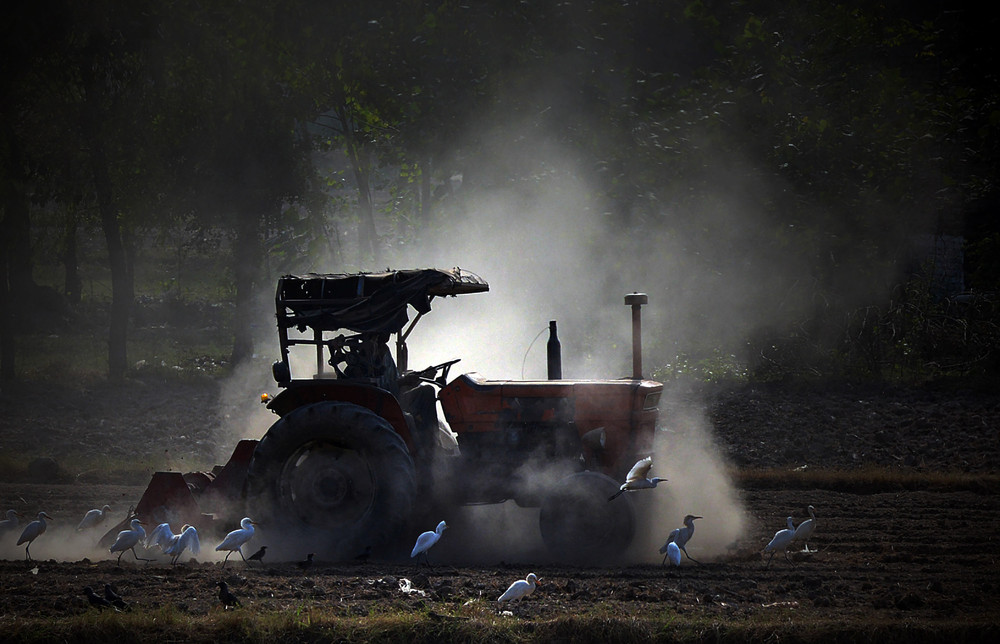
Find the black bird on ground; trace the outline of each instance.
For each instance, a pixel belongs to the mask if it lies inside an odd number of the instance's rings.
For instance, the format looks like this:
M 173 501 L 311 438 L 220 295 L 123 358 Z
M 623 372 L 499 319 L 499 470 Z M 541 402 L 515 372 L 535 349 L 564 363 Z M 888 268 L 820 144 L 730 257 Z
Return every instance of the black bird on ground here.
M 267 545 L 261 547 L 246 559 L 249 561 L 259 561 L 262 565 L 262 560 L 266 553 Z
M 99 608 L 99 609 L 112 608 L 112 604 L 106 599 L 97 595 L 91 586 L 85 586 L 84 592 L 88 598 L 90 605 Z
M 219 601 L 223 604 L 224 608 L 228 608 L 236 606 L 241 606 L 241 604 L 238 597 L 230 591 L 226 582 L 224 581 L 220 581 L 216 583 L 219 588 Z
M 129 610 L 130 607 L 119 594 L 115 592 L 114 588 L 109 584 L 104 584 L 104 591 L 105 599 L 116 608 L 122 610 Z
M 305 560 L 297 562 L 296 566 L 302 570 L 306 570 L 313 565 L 313 561 L 314 553 L 308 553 Z

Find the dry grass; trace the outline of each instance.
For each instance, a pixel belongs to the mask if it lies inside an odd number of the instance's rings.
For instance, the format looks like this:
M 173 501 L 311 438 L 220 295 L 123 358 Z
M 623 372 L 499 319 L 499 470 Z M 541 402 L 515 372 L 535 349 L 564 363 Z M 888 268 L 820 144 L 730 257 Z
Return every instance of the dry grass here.
M 169 608 L 134 614 L 90 611 L 58 620 L 0 620 L 5 642 L 43 642 L 56 641 L 129 643 L 134 642 L 236 642 L 261 643 L 350 641 L 379 642 L 482 642 L 489 643 L 552 642 L 669 642 L 690 643 L 713 642 L 869 642 L 878 644 L 940 642 L 993 642 L 1000 633 L 998 623 L 940 622 L 932 626 L 905 621 L 858 620 L 853 622 L 815 620 L 807 622 L 777 615 L 767 619 L 723 621 L 685 618 L 666 611 L 658 615 L 613 616 L 596 607 L 584 614 L 533 619 L 485 614 L 466 616 L 460 608 L 450 613 L 427 610 L 350 617 L 331 609 L 257 613 L 215 610 L 205 616 L 193 617 Z

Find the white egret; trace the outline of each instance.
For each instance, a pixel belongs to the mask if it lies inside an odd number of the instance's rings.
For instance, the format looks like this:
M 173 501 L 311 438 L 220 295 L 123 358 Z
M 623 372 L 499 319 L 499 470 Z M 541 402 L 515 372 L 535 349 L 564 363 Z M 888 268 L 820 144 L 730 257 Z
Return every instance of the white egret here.
M 438 542 L 447 526 L 446 522 L 443 519 L 437 526 L 434 531 L 426 531 L 419 535 L 411 552 L 411 558 L 417 557 L 420 553 L 424 554 L 424 560 L 426 564 L 428 561 L 427 551 Z
M 610 501 L 618 497 L 620 494 L 637 490 L 655 488 L 658 483 L 667 481 L 667 479 L 657 477 L 651 478 L 647 478 L 648 473 L 652 466 L 652 457 L 648 456 L 635 463 L 627 475 L 625 483 L 621 484 L 620 490 L 607 499 Z
M 145 542 L 146 534 L 143 527 L 144 523 L 137 518 L 133 518 L 130 523 L 130 529 L 119 532 L 114 543 L 109 549 L 110 553 L 119 552 L 118 561 L 119 566 L 122 557 L 126 551 L 132 551 L 133 555 L 136 560 L 147 561 L 151 561 L 150 559 L 140 558 L 135 551 L 135 546 Z
M 175 539 L 179 535 L 175 535 L 170 527 L 169 523 L 164 522 L 158 525 L 150 532 L 145 540 L 144 547 L 148 550 L 156 545 L 161 551 L 165 551 Z
M 165 554 L 172 556 L 171 565 L 175 564 L 185 549 L 189 550 L 193 555 L 197 556 L 200 551 L 200 541 L 196 527 L 189 525 L 185 525 L 182 529 L 181 533 L 177 535 L 171 540 L 171 544 L 164 550 Z
M 513 582 L 503 594 L 498 599 L 498 604 L 506 601 L 519 604 L 521 599 L 533 593 L 537 586 L 540 582 L 534 573 L 529 573 L 524 580 L 520 580 Z
M 792 563 L 788 558 L 787 549 L 794 537 L 795 532 L 795 528 L 792 517 L 790 515 L 786 520 L 787 524 L 786 528 L 775 533 L 774 538 L 764 547 L 764 552 L 772 553 L 765 567 L 768 567 L 774 555 L 779 549 L 783 551 L 786 560 Z
M 26 560 L 31 560 L 29 549 L 32 542 L 39 536 L 45 532 L 47 528 L 46 519 L 53 520 L 53 518 L 43 511 L 37 514 L 37 519 L 26 525 L 19 538 L 16 545 L 20 545 L 26 542 Z
M 242 552 L 241 547 L 253 537 L 255 531 L 254 527 L 256 523 L 248 517 L 244 517 L 240 523 L 241 528 L 235 530 L 228 533 L 221 543 L 216 546 L 215 551 L 228 551 L 222 567 L 225 567 L 229 557 L 234 552 L 238 552 L 246 563 L 246 559 Z
M 100 509 L 92 509 L 85 513 L 83 518 L 75 530 L 78 532 L 93 528 L 101 524 L 104 520 L 107 513 L 111 510 L 110 505 L 106 504 Z
M 795 531 L 793 539 L 797 541 L 800 540 L 804 542 L 805 546 L 802 552 L 816 552 L 810 550 L 808 546 L 808 540 L 814 531 L 816 526 L 816 519 L 814 506 L 808 505 L 808 511 L 810 518 L 799 524 Z
M 659 551 L 665 553 L 663 563 L 665 566 L 666 560 L 669 559 L 674 566 L 680 566 L 681 560 L 681 550 L 675 542 L 670 541 Z
M 4 520 L 0 520 L 0 537 L 18 527 L 23 514 L 13 509 L 9 509 L 6 513 L 6 517 Z
M 686 544 L 691 538 L 695 532 L 694 520 L 699 519 L 704 517 L 693 515 L 686 515 L 683 521 L 684 527 L 677 528 L 671 531 L 665 544 L 658 550 L 662 554 L 666 553 L 663 564 L 665 564 L 668 555 L 669 557 L 668 547 L 671 543 L 676 544 L 677 548 L 685 554 L 688 558 L 696 563 L 701 563 L 690 557 L 686 550 Z

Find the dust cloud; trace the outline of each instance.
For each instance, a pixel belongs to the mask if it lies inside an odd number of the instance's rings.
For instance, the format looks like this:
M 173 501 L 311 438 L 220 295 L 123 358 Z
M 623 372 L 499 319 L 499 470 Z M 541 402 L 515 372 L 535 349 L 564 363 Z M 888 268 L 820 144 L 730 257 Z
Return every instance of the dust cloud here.
M 720 346 L 742 360 L 747 338 L 756 330 L 790 319 L 810 304 L 801 297 L 802 267 L 760 245 L 758 235 L 769 226 L 763 205 L 782 188 L 741 177 L 738 159 L 726 159 L 727 172 L 709 178 L 718 191 L 703 203 L 691 204 L 681 188 L 676 195 L 664 194 L 643 212 L 609 214 L 587 182 L 588 170 L 556 145 L 545 145 L 531 163 L 544 170 L 535 181 L 463 181 L 458 168 L 450 179 L 451 197 L 441 204 L 432 222 L 420 230 L 420 242 L 395 243 L 385 248 L 377 265 L 335 265 L 320 258 L 304 258 L 303 269 L 324 272 L 460 266 L 488 280 L 491 292 L 433 300 L 431 313 L 419 322 L 408 342 L 410 368 L 417 369 L 460 357 L 450 375 L 472 372 L 494 379 L 544 379 L 547 322 L 557 320 L 562 349 L 564 379 L 628 377 L 631 373 L 631 317 L 623 297 L 634 290 L 649 294 L 649 304 L 642 309 L 645 376 L 663 375 L 678 354 Z M 705 560 L 721 554 L 744 533 L 746 514 L 715 446 L 710 422 L 698 398 L 672 395 L 668 388 L 662 403 L 653 474 L 669 478 L 667 485 L 632 495 L 642 518 L 631 556 L 634 561 L 660 561 L 657 551 L 671 529 L 680 526 L 685 514 L 701 515 L 688 552 Z M 542 557 L 536 510 L 505 504 L 461 509 L 447 519 L 453 527 L 436 547 L 439 556 L 461 560 L 470 557 L 492 560 Z M 238 437 L 259 438 L 276 417 L 254 401 L 261 391 L 275 392 L 267 359 L 235 373 L 223 392 L 222 446 L 233 445 Z M 278 356 L 272 317 L 258 321 L 260 352 Z M 497 169 L 514 164 L 500 148 L 494 154 Z M 523 138 L 511 130 L 508 140 Z

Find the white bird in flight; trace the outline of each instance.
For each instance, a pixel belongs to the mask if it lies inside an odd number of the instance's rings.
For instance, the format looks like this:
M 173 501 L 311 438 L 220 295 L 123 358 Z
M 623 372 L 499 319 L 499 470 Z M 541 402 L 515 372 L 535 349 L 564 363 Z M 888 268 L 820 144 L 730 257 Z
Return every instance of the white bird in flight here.
M 607 500 L 611 501 L 623 493 L 637 490 L 655 488 L 659 482 L 667 482 L 667 479 L 657 477 L 651 478 L 647 478 L 648 473 L 652 466 L 652 457 L 648 456 L 635 463 L 627 475 L 625 483 L 622 484 L 619 490 Z
M 692 561 L 696 563 L 701 563 L 690 557 L 686 550 L 686 545 L 693 535 L 695 530 L 694 521 L 703 517 L 689 514 L 683 519 L 684 527 L 676 528 L 669 534 L 667 540 L 659 551 L 662 554 L 666 553 L 664 560 L 664 565 L 667 558 L 670 554 L 669 549 L 670 544 L 676 544 L 678 551 L 678 559 L 680 550 Z M 678 561 L 675 565 L 679 565 Z
M 19 526 L 21 517 L 23 517 L 23 514 L 13 509 L 9 509 L 6 513 L 6 517 L 4 520 L 0 520 L 0 536 L 4 535 L 5 533 L 14 529 Z
M 533 593 L 540 581 L 534 573 L 529 573 L 524 580 L 520 580 L 513 582 L 503 594 L 498 599 L 498 604 L 506 601 L 519 604 L 521 599 Z
M 196 527 L 189 525 L 184 525 L 180 534 L 174 536 L 169 545 L 164 551 L 167 555 L 172 556 L 171 565 L 175 564 L 183 553 L 185 549 L 189 550 L 193 555 L 197 556 L 200 551 L 200 541 Z
M 816 526 L 815 507 L 809 504 L 808 511 L 810 518 L 799 524 L 795 531 L 793 539 L 805 542 L 805 546 L 802 552 L 816 552 L 813 550 L 811 551 L 808 546 L 808 540 L 814 531 Z
M 782 550 L 786 560 L 792 563 L 788 558 L 787 549 L 794 538 L 795 532 L 795 528 L 792 517 L 790 515 L 786 520 L 787 524 L 786 528 L 775 533 L 774 538 L 764 547 L 764 552 L 770 552 L 771 554 L 765 567 L 768 567 L 775 554 L 778 550 Z
M 131 551 L 136 560 L 147 561 L 151 561 L 150 559 L 140 558 L 135 551 L 135 546 L 144 543 L 146 536 L 145 530 L 143 527 L 144 523 L 137 518 L 133 518 L 130 523 L 130 529 L 119 532 L 114 543 L 109 549 L 110 553 L 118 552 L 118 565 L 120 566 L 121 559 L 126 551 Z
M 26 525 L 19 538 L 16 545 L 20 545 L 26 542 L 26 560 L 31 560 L 29 550 L 31 543 L 47 529 L 46 519 L 53 520 L 53 518 L 43 511 L 37 514 L 37 519 Z
M 109 505 L 105 504 L 101 509 L 92 509 L 85 513 L 83 518 L 75 530 L 78 532 L 92 528 L 97 526 L 104 520 L 106 515 L 111 509 Z
M 228 533 L 221 543 L 216 546 L 215 551 L 228 551 L 222 567 L 225 567 L 229 557 L 234 552 L 238 552 L 246 563 L 246 559 L 242 552 L 241 547 L 253 537 L 255 531 L 254 527 L 256 523 L 248 517 L 244 517 L 240 523 L 241 528 L 232 531 Z
M 434 531 L 426 531 L 419 535 L 411 552 L 411 558 L 417 557 L 418 555 L 423 554 L 425 563 L 428 563 L 428 558 L 427 551 L 438 542 L 447 526 L 446 522 L 443 519 L 437 526 Z

